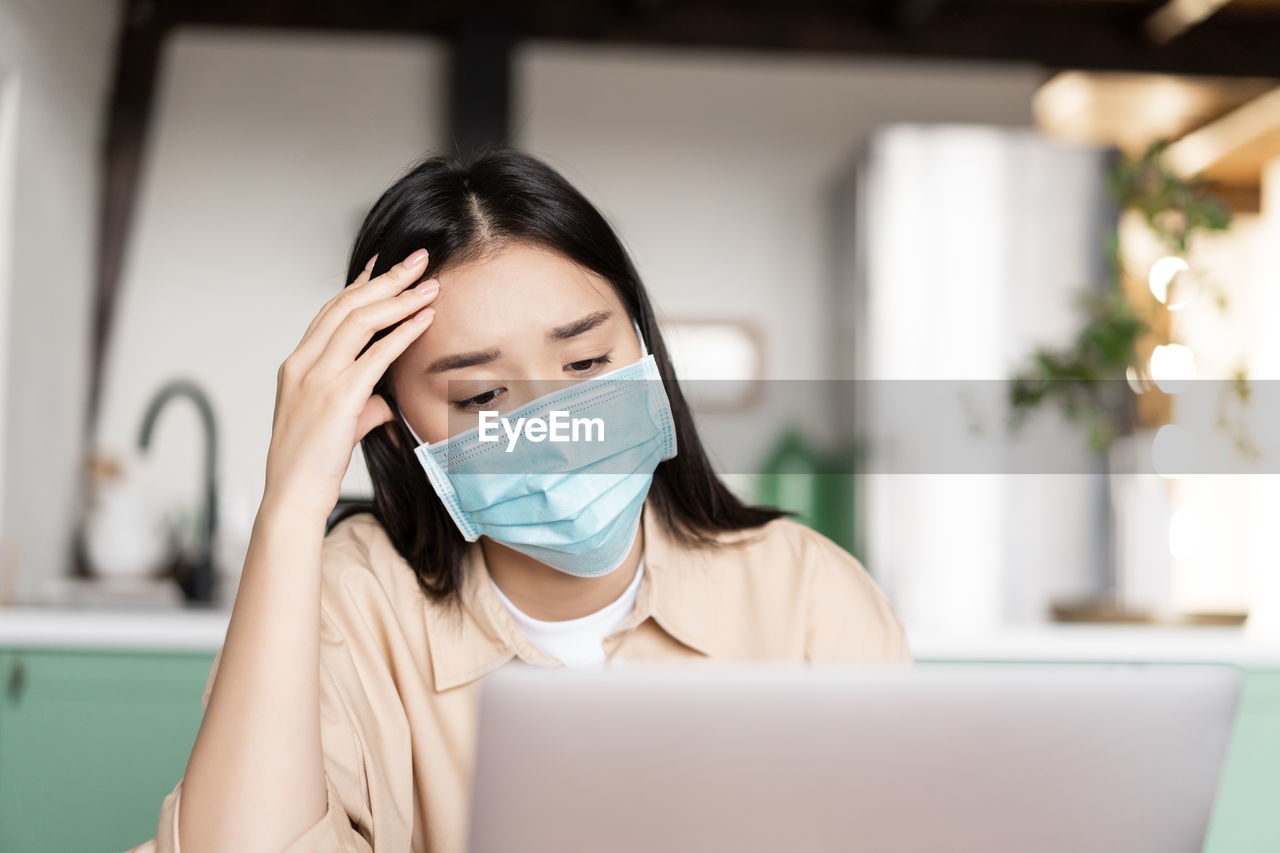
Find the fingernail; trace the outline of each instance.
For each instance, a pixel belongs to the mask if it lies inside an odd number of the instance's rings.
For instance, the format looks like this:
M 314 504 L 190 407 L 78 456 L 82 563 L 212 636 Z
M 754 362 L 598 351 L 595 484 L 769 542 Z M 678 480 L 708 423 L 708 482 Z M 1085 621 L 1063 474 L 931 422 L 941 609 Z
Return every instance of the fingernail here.
M 425 295 L 428 295 L 438 290 L 439 286 L 438 280 L 434 279 L 430 279 L 419 284 L 414 288 L 415 292 Z
M 377 254 L 375 253 L 369 260 L 366 264 L 364 269 L 369 272 L 373 267 L 377 259 Z
M 409 267 L 414 267 L 420 264 L 427 258 L 428 252 L 424 249 L 419 249 L 406 258 L 404 262 L 404 266 Z
M 412 319 L 416 322 L 425 322 L 435 315 L 435 309 L 431 307 L 426 307 L 414 315 Z

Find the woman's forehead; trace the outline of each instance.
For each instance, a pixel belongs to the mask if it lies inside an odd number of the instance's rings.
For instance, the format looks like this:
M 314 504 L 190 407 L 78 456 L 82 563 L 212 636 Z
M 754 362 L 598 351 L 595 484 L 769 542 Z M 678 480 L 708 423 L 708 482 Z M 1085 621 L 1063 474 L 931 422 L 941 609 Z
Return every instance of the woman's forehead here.
M 486 254 L 479 259 L 444 270 L 439 277 L 441 290 L 433 304 L 437 313 L 431 328 L 415 343 L 432 353 L 485 349 L 501 345 L 503 340 L 526 337 L 572 323 L 593 312 L 606 311 L 614 314 L 614 321 L 625 321 L 625 311 L 614 289 L 606 280 L 554 251 L 526 244 L 514 244 Z

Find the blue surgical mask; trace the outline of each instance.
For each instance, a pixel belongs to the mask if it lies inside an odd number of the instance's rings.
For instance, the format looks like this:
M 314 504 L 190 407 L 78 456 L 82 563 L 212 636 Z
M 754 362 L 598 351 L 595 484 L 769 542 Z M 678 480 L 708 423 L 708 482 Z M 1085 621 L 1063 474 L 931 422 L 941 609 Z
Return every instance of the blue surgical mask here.
M 483 535 L 566 573 L 584 577 L 602 576 L 621 566 L 634 543 L 644 503 L 658 463 L 677 454 L 675 424 L 656 363 L 640 338 L 644 355 L 639 361 L 550 393 L 465 432 L 433 444 L 426 444 L 405 424 L 417 443 L 415 452 L 431 484 L 465 539 L 471 543 Z M 519 430 L 522 417 L 526 426 L 538 420 L 549 426 L 545 432 Z

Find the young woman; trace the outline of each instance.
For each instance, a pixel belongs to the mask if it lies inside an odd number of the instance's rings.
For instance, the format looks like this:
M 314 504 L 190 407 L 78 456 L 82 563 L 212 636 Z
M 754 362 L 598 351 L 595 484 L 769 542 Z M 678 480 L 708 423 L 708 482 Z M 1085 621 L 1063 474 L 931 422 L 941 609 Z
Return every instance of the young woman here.
M 162 804 L 157 838 L 137 849 L 168 851 L 464 851 L 478 685 L 486 673 L 515 660 L 539 666 L 598 665 L 607 660 L 768 659 L 904 662 L 910 659 L 899 621 L 860 563 L 830 541 L 770 509 L 743 505 L 716 479 L 696 433 L 643 286 L 623 247 L 601 214 L 553 169 L 519 151 L 493 147 L 467 159 L 431 157 L 392 186 L 373 206 L 354 244 L 345 289 L 322 308 L 280 370 L 264 490 L 229 627 L 204 693 L 205 714 L 184 776 Z M 581 439 L 557 447 L 527 431 L 490 444 L 478 438 L 477 412 L 517 413 L 533 417 L 561 410 L 603 423 L 601 445 Z M 356 443 L 360 443 L 374 484 L 374 500 L 325 529 Z

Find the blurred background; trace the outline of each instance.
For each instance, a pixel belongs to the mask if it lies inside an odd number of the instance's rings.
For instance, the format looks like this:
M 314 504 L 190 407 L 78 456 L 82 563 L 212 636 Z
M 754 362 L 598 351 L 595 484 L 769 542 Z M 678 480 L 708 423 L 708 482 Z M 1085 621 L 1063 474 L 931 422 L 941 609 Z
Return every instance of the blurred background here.
M 894 602 L 920 659 L 1235 663 L 1254 674 L 1210 840 L 1216 850 L 1280 840 L 1264 800 L 1280 755 L 1280 547 L 1271 531 L 1280 512 L 1280 410 L 1270 383 L 1280 372 L 1280 2 L 1264 0 L 889 0 L 734 3 L 649 0 L 468 3 L 208 0 L 0 0 L 0 688 L 0 850 L 121 848 L 145 839 L 190 750 L 209 661 L 221 642 L 262 487 L 277 372 L 320 306 L 343 286 L 347 253 L 363 216 L 382 190 L 424 156 L 506 141 L 545 159 L 588 196 L 615 226 L 643 276 L 720 471 L 742 496 L 784 506 L 856 554 Z M 51 847 L 43 807 L 71 803 L 85 816 Z M 344 484 L 344 502 L 371 494 L 359 451 Z

